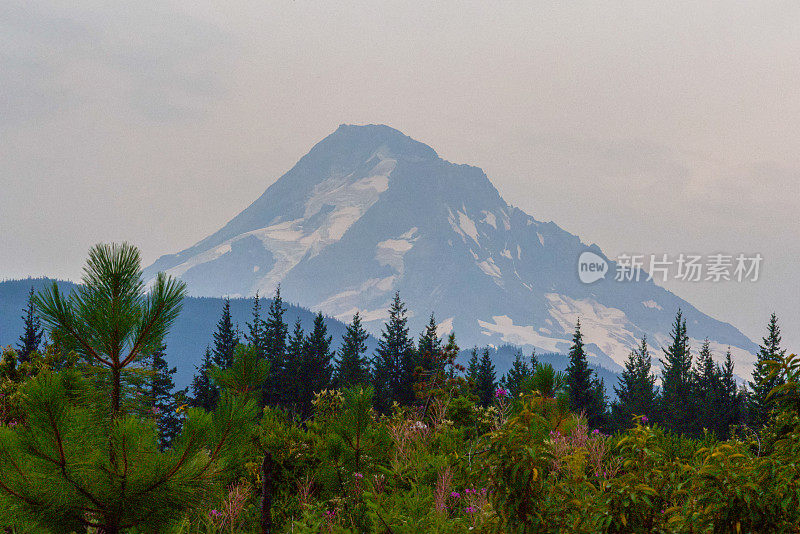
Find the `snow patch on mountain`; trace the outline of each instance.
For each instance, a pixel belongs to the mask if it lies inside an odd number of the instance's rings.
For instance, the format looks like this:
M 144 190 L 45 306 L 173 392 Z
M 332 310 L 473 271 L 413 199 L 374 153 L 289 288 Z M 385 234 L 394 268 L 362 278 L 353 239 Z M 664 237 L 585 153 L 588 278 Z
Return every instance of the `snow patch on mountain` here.
M 400 275 L 402 275 L 404 270 L 403 256 L 413 247 L 413 243 L 417 238 L 413 236 L 419 228 L 414 227 L 397 238 L 384 240 L 378 243 L 375 258 L 382 266 L 388 265 Z
M 652 300 L 643 301 L 642 304 L 644 307 L 652 309 L 663 310 L 663 309 L 658 303 L 651 299 Z
M 477 263 L 478 267 L 486 274 L 495 278 L 502 278 L 502 272 L 491 257 L 487 258 L 487 259 Z

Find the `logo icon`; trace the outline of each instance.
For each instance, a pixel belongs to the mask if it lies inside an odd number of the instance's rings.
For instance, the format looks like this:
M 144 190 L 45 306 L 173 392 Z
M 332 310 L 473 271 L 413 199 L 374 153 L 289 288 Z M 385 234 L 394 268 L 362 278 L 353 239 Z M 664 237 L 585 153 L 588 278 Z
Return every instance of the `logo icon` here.
M 585 251 L 580 256 L 578 262 L 578 275 L 581 282 L 585 284 L 590 284 L 600 279 L 605 277 L 608 272 L 608 264 L 606 260 L 593 252 Z

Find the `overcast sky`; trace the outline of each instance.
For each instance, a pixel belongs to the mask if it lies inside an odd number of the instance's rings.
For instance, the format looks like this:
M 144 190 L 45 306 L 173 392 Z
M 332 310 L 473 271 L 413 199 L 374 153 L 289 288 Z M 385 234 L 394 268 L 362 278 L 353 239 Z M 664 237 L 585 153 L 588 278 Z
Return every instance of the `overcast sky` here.
M 800 346 L 800 277 L 797 262 L 800 249 L 800 13 L 797 2 L 754 3 L 630 2 L 494 2 L 264 1 L 108 2 L 3 0 L 0 13 L 0 279 L 39 275 L 77 279 L 88 248 L 97 241 L 131 241 L 141 247 L 146 265 L 163 254 L 176 252 L 211 234 L 250 203 L 315 144 L 342 123 L 386 123 L 431 146 L 447 160 L 481 166 L 507 201 L 543 221 L 551 220 L 612 256 L 624 253 L 762 253 L 761 279 L 754 283 L 670 283 L 668 287 L 711 315 L 734 324 L 758 342 L 771 311 L 778 312 L 790 350 Z

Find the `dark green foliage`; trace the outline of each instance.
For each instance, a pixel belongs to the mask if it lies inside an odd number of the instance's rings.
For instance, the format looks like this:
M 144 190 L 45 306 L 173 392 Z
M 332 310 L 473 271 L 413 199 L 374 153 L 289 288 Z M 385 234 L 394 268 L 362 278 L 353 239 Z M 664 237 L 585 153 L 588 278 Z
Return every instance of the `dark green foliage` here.
M 477 384 L 479 364 L 478 350 L 476 346 L 471 351 L 466 371 L 466 375 L 467 380 L 473 384 L 473 388 Z
M 584 413 L 590 425 L 596 428 L 605 426 L 606 399 L 603 381 L 598 379 L 593 371 L 588 365 L 579 320 L 573 337 L 573 344 L 569 352 L 570 363 L 565 372 L 565 381 L 570 409 L 577 413 Z
M 418 341 L 417 352 L 419 360 L 419 365 L 424 373 L 428 373 L 436 369 L 441 358 L 442 346 L 442 341 L 439 337 L 437 331 L 437 326 L 434 314 L 432 313 L 424 331 L 420 336 Z
M 549 398 L 560 398 L 564 396 L 564 390 L 566 386 L 566 379 L 563 373 L 555 371 L 554 367 L 549 363 L 536 363 L 530 376 L 523 380 L 520 391 L 524 394 L 535 392 L 544 397 Z
M 212 411 L 215 407 L 218 394 L 217 390 L 211 380 L 210 374 L 211 370 L 214 366 L 210 348 L 207 348 L 202 362 L 200 367 L 197 368 L 197 373 L 193 378 L 191 388 L 191 392 L 190 405 L 196 408 L 201 408 L 207 411 Z
M 265 333 L 266 328 L 265 323 L 260 314 L 261 306 L 260 298 L 258 292 L 256 292 L 253 305 L 251 321 L 246 323 L 248 331 L 245 335 L 247 342 L 256 349 L 258 355 L 263 358 L 266 354 L 267 350 L 267 345 Z
M 35 303 L 34 288 L 31 287 L 26 308 L 23 310 L 24 332 L 20 337 L 17 351 L 18 359 L 20 363 L 27 361 L 31 353 L 39 350 L 44 332 L 39 318 L 36 312 Z
M 179 406 L 173 392 L 175 385 L 172 377 L 177 371 L 176 367 L 170 368 L 165 358 L 166 347 L 162 344 L 160 348 L 146 358 L 146 365 L 148 372 L 147 387 L 148 403 L 158 426 L 160 445 L 162 450 L 170 447 L 175 437 L 179 434 L 182 420 L 177 410 Z
M 301 388 L 301 373 L 305 362 L 304 358 L 305 336 L 299 317 L 295 322 L 293 330 L 288 338 L 283 373 L 282 395 L 284 399 L 283 405 L 290 409 L 294 413 L 299 413 L 300 408 Z
M 369 363 L 365 356 L 367 350 L 366 341 L 370 335 L 362 328 L 360 315 L 357 311 L 348 327 L 342 341 L 342 345 L 339 350 L 339 357 L 336 364 L 335 383 L 336 387 L 348 387 L 356 385 L 367 385 L 370 379 L 369 370 Z
M 213 353 L 213 362 L 218 368 L 227 369 L 232 365 L 234 352 L 240 341 L 237 331 L 233 324 L 230 312 L 230 301 L 227 297 L 224 303 L 221 317 L 218 323 L 217 328 L 213 335 L 214 344 Z
M 475 386 L 475 392 L 479 400 L 480 405 L 486 407 L 492 404 L 495 392 L 496 380 L 495 368 L 492 362 L 488 348 L 484 350 L 478 364 Z
M 516 399 L 523 390 L 523 385 L 532 373 L 532 369 L 528 366 L 527 362 L 523 360 L 521 351 L 517 351 L 511 367 L 507 373 L 502 377 L 500 382 L 503 387 L 507 390 L 510 397 Z
M 633 425 L 632 416 L 645 416 L 652 419 L 654 414 L 656 399 L 655 377 L 651 372 L 651 358 L 648 347 L 646 337 L 643 337 L 640 346 L 630 353 L 625 363 L 625 368 L 619 379 L 618 386 L 614 387 L 618 400 L 612 405 L 612 414 L 616 428 L 627 428 Z
M 374 382 L 375 390 L 375 400 L 376 410 L 386 414 L 394 401 L 407 405 L 414 401 L 414 392 L 413 388 L 415 364 L 415 352 L 413 342 L 409 336 L 405 306 L 400 299 L 399 293 L 396 293 L 389 310 L 389 320 L 384 326 L 376 353 Z
M 722 393 L 721 378 L 721 371 L 715 364 L 711 355 L 709 339 L 706 339 L 700 349 L 692 375 L 692 394 L 691 401 L 694 405 L 695 423 L 692 428 L 688 428 L 687 431 L 693 431 L 696 436 L 701 435 L 705 430 L 714 431 L 718 425 L 717 412 Z
M 748 423 L 755 428 L 762 428 L 769 419 L 770 410 L 775 406 L 775 399 L 767 399 L 768 394 L 771 390 L 782 385 L 780 375 L 770 376 L 770 368 L 767 362 L 780 360 L 785 356 L 786 350 L 781 347 L 781 335 L 776 314 L 772 312 L 767 329 L 767 333 L 757 355 L 757 359 L 753 373 L 753 380 L 749 383 L 750 393 L 748 401 Z
M 189 410 L 183 431 L 169 451 L 159 453 L 159 433 L 154 418 L 135 416 L 138 403 L 128 398 L 121 372 L 161 349 L 161 342 L 179 311 L 185 286 L 159 273 L 149 294 L 144 293 L 137 248 L 126 245 L 97 245 L 91 249 L 82 286 L 68 299 L 62 298 L 56 285 L 35 299 L 45 325 L 86 360 L 81 366 L 55 372 L 45 369 L 24 384 L 20 395 L 23 424 L 0 429 L 0 524 L 16 524 L 38 531 L 65 533 L 96 527 L 100 532 L 115 533 L 134 528 L 141 532 L 166 532 L 191 509 L 207 503 L 232 451 L 240 450 L 247 442 L 248 434 L 243 431 L 255 416 L 254 404 L 229 392 L 224 393 L 213 416 L 201 410 Z
M 286 403 L 290 400 L 283 397 L 284 384 L 292 378 L 287 375 L 286 360 L 286 341 L 288 333 L 288 328 L 283 318 L 285 311 L 280 291 L 280 286 L 278 286 L 272 301 L 264 324 L 265 356 L 270 368 L 270 372 L 264 386 L 264 399 L 267 404 Z
M 659 401 L 659 420 L 669 429 L 678 433 L 686 432 L 693 427 L 694 419 L 694 407 L 691 401 L 692 387 L 691 374 L 692 362 L 685 320 L 680 309 L 678 310 L 671 332 L 671 344 L 664 349 L 664 357 L 661 361 L 663 367 L 661 393 Z
M 123 372 L 129 367 L 140 362 L 142 357 L 158 349 L 167 332 L 179 313 L 186 290 L 184 284 L 161 273 L 157 275 L 149 293 L 145 293 L 141 275 L 139 250 L 124 243 L 120 245 L 96 245 L 90 250 L 81 285 L 67 298 L 63 297 L 55 283 L 37 296 L 36 301 L 43 323 L 50 329 L 50 339 L 57 338 L 64 350 L 73 350 L 91 364 L 110 371 L 110 377 L 103 373 L 97 375 L 98 380 L 104 381 L 109 391 L 111 413 L 116 416 L 122 412 L 125 397 Z
M 328 388 L 330 384 L 332 375 L 332 367 L 331 362 L 333 355 L 330 349 L 332 338 L 327 335 L 327 330 L 321 312 L 315 317 L 313 329 L 305 339 L 303 349 L 303 363 L 299 372 L 300 396 L 300 411 L 301 417 L 306 418 L 311 414 L 311 404 L 315 393 Z

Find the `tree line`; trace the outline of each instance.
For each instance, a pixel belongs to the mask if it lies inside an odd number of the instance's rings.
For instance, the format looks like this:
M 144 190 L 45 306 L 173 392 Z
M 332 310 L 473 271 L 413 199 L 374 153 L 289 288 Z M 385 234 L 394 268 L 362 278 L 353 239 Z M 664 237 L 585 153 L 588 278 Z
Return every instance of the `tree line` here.
M 580 321 L 577 322 L 568 356 L 570 364 L 562 374 L 537 361 L 535 350 L 527 359 L 518 351 L 509 370 L 498 378 L 488 349 L 473 348 L 465 369 L 455 362 L 459 349 L 453 332 L 445 338 L 438 335 L 434 314 L 416 340 L 409 334 L 407 309 L 398 292 L 394 296 L 374 354 L 368 355 L 368 332 L 363 328 L 361 314 L 355 313 L 335 352 L 321 312 L 316 315 L 309 333 L 303 330 L 299 317 L 289 329 L 284 317 L 286 310 L 278 287 L 265 313 L 258 293 L 254 300 L 251 317 L 242 333 L 231 317 L 229 299 L 225 300 L 212 340 L 188 388 L 176 392 L 173 377 L 177 368 L 168 366 L 163 343 L 144 356 L 140 362 L 147 376 L 139 386 L 140 394 L 150 400 L 152 412 L 158 417 L 162 446 L 167 447 L 180 430 L 182 418 L 178 415 L 181 405 L 213 410 L 219 398 L 221 388 L 211 379 L 214 371 L 230 369 L 237 346 L 248 345 L 268 364 L 269 374 L 259 389 L 260 404 L 281 407 L 303 420 L 311 414 L 313 397 L 322 390 L 370 385 L 374 388 L 374 408 L 380 413 L 389 413 L 394 403 L 407 407 L 421 401 L 433 389 L 432 377 L 462 375 L 471 387 L 475 404 L 489 407 L 499 386 L 513 398 L 536 389 L 553 397 L 560 396 L 575 413 L 584 413 L 592 427 L 612 431 L 629 427 L 633 416 L 644 416 L 672 431 L 697 437 L 709 432 L 723 439 L 733 426 L 744 426 L 756 431 L 766 424 L 776 400 L 767 396 L 771 390 L 781 385 L 777 377 L 770 376 L 769 363 L 785 357 L 777 315 L 771 314 L 750 382 L 737 385 L 730 348 L 722 365 L 713 360 L 709 340 L 705 340 L 694 355 L 690 346 L 685 316 L 678 309 L 670 334 L 670 340 L 660 356 L 661 372 L 658 378 L 653 371 L 651 350 L 646 336 L 628 356 L 614 390 L 617 399 L 610 403 L 603 380 L 589 367 Z M 16 351 L 20 364 L 49 343 L 37 312 L 33 287 L 21 318 L 24 326 Z

